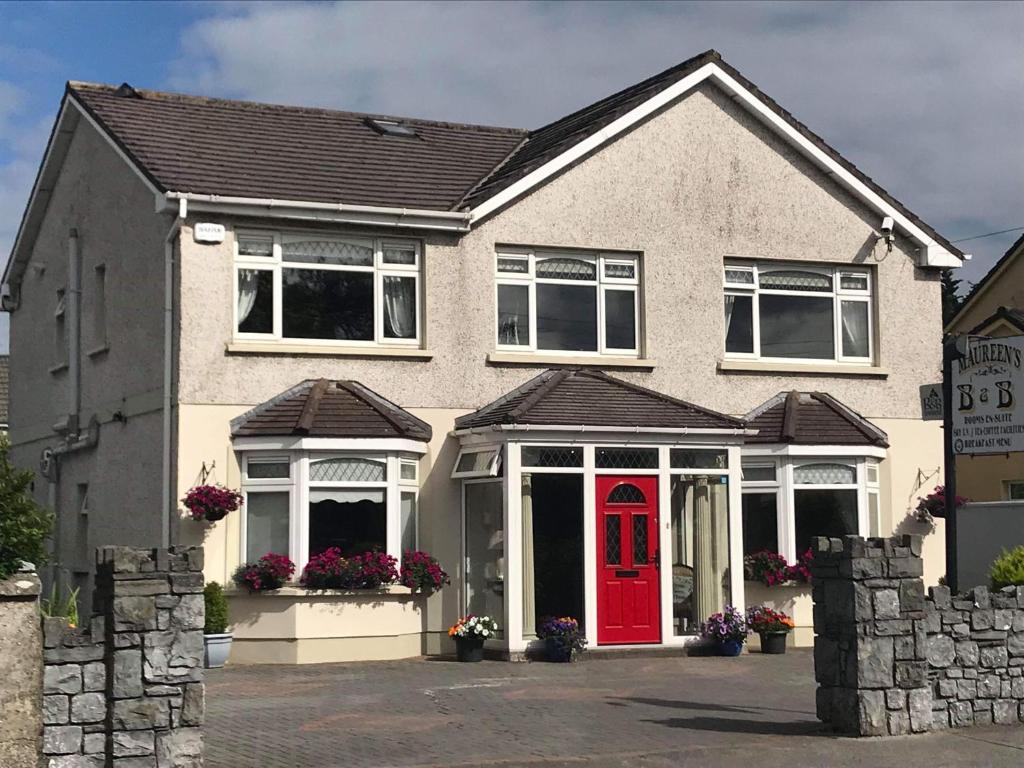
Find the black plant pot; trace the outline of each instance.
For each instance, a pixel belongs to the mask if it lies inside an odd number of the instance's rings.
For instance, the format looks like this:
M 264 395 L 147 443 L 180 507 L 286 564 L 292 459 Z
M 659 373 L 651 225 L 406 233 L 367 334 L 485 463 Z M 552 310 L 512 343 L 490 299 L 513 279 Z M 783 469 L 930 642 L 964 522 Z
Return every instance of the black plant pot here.
M 205 515 L 205 519 L 210 522 L 215 522 L 220 520 L 227 516 L 228 512 L 222 509 L 208 509 Z
M 550 662 L 567 663 L 573 660 L 572 646 L 563 642 L 559 638 L 549 637 L 545 639 L 545 653 L 546 659 Z
M 785 654 L 786 646 L 788 632 L 781 631 L 779 632 L 763 632 L 759 633 L 760 637 L 761 649 L 762 654 Z
M 456 637 L 457 660 L 461 662 L 479 662 L 483 660 L 484 656 L 484 642 L 483 638 L 477 637 L 470 637 L 462 638 Z

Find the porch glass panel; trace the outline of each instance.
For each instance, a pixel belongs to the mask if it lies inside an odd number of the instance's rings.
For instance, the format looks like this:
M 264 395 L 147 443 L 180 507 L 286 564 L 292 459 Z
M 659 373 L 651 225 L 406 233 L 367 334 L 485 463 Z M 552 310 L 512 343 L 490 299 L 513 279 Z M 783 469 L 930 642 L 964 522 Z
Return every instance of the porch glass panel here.
M 728 477 L 719 475 L 709 476 L 681 476 L 672 478 L 671 493 L 671 513 L 673 634 L 682 635 L 698 632 L 701 622 L 730 602 Z
M 505 553 L 505 539 L 503 521 L 502 483 L 497 481 L 464 483 L 465 503 L 466 593 L 466 613 L 481 616 L 488 616 L 496 620 L 499 626 L 498 637 L 504 637 Z

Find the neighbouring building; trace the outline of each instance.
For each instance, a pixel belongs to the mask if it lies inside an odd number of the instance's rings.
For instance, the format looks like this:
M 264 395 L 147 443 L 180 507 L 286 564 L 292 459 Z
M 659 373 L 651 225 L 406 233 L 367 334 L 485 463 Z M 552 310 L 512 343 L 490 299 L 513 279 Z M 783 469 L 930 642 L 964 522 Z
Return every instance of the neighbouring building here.
M 0 355 L 0 431 L 6 433 L 9 425 L 9 391 L 10 361 L 9 355 Z
M 502 627 L 494 648 L 515 655 L 527 650 L 541 616 L 580 616 L 592 646 L 689 643 L 707 614 L 764 598 L 796 612 L 805 643 L 811 627 L 809 590 L 744 584 L 743 554 L 770 548 L 794 560 L 815 535 L 927 532 L 907 514 L 943 462 L 940 425 L 919 419 L 918 386 L 940 376 L 940 270 L 960 265 L 964 254 L 711 51 L 533 131 L 204 98 L 70 82 L 4 278 L 12 329 L 12 436 L 17 462 L 41 471 L 35 492 L 60 512 L 55 545 L 60 569 L 86 586 L 92 549 L 99 544 L 204 544 L 206 578 L 227 582 L 238 565 L 270 551 L 288 554 L 299 567 L 324 548 L 430 551 L 451 573 L 453 585 L 425 600 L 392 589 L 371 599 L 283 588 L 277 595 L 232 595 L 236 661 L 322 661 L 437 653 L 448 649 L 447 627 L 463 613 L 492 614 Z M 243 490 L 245 510 L 210 526 L 187 519 L 178 500 L 203 479 Z M 944 572 L 941 529 L 926 538 L 927 582 Z
M 1020 236 L 980 282 L 973 287 L 946 328 L 947 333 L 989 337 L 1024 336 L 1024 236 Z M 1024 453 L 968 455 L 957 456 L 957 493 L 977 502 L 990 502 L 1024 500 Z

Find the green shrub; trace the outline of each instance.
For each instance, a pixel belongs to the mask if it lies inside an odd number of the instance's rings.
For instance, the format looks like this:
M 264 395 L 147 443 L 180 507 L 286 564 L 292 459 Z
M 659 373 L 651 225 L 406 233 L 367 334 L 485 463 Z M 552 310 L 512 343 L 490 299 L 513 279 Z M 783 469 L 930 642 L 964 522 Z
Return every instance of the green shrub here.
M 6 578 L 19 570 L 24 560 L 38 566 L 46 560 L 44 541 L 52 529 L 52 515 L 33 500 L 30 489 L 33 478 L 32 472 L 15 468 L 10 463 L 8 454 L 10 445 L 6 436 L 0 434 L 0 579 Z
M 205 619 L 204 634 L 222 634 L 226 632 L 228 623 L 228 605 L 221 585 L 216 582 L 210 582 L 205 585 L 204 591 L 205 613 Z
M 1024 545 L 1020 545 L 1009 551 L 1004 550 L 1002 554 L 993 561 L 990 571 L 990 577 L 993 590 L 998 590 L 1005 586 L 1024 585 Z

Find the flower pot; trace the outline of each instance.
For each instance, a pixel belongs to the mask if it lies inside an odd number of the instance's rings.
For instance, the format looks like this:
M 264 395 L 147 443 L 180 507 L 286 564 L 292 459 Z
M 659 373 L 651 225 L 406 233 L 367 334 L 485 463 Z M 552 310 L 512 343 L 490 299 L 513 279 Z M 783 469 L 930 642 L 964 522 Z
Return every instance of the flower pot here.
M 723 656 L 735 657 L 741 654 L 743 647 L 743 640 L 728 639 L 728 640 L 717 641 L 716 646 L 718 655 Z
M 461 662 L 479 662 L 483 660 L 484 656 L 484 639 L 481 637 L 456 637 L 457 660 Z
M 223 509 L 210 509 L 206 511 L 205 520 L 211 522 L 215 522 L 220 520 L 227 516 L 228 511 Z
M 229 655 L 233 637 L 232 633 L 225 633 L 221 634 L 204 634 L 204 659 L 206 668 L 219 668 L 224 666 L 227 660 Z
M 786 646 L 788 632 L 785 631 L 759 632 L 762 654 L 785 654 Z
M 553 637 L 545 638 L 545 656 L 548 662 L 564 663 L 573 662 L 572 646 L 562 642 L 560 638 Z

